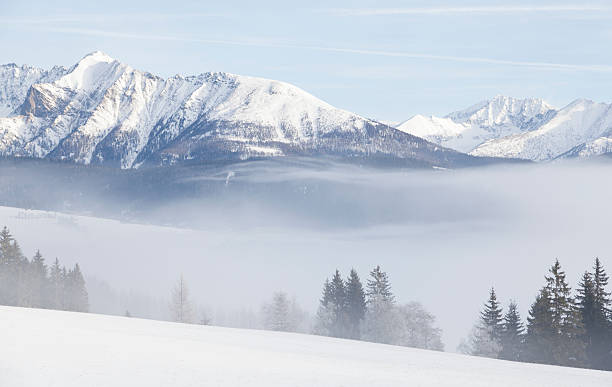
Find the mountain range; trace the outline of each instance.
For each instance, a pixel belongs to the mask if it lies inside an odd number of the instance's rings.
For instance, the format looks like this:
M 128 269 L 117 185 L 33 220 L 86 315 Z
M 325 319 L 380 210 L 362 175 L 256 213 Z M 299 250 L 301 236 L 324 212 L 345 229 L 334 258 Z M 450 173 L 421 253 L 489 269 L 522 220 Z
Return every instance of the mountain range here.
M 278 81 L 219 72 L 211 72 L 193 76 L 177 75 L 166 79 L 133 68 L 99 51 L 87 55 L 70 68 L 56 66 L 49 70 L 11 64 L 0 66 L 0 156 L 38 158 L 123 168 L 251 159 L 287 156 L 330 156 L 348 159 L 391 162 L 402 165 L 434 167 L 454 167 L 484 164 L 510 158 L 543 161 L 564 157 L 588 157 L 612 152 L 612 105 L 579 99 L 559 110 L 539 98 L 520 99 L 499 96 L 443 117 L 417 115 L 395 127 L 336 108 L 292 85 Z
M 486 160 L 445 148 L 389 126 L 334 107 L 292 85 L 277 81 L 218 72 L 205 73 L 194 76 L 176 76 L 166 79 L 133 68 L 100 52 L 92 52 L 70 68 L 56 67 L 48 71 L 32 67 L 9 64 L 0 68 L 0 156 L 42 158 L 124 168 L 229 160 L 241 160 L 264 157 L 325 155 L 346 158 L 395 160 L 409 165 L 449 167 L 482 163 Z
M 548 161 L 561 158 L 584 157 L 596 156 L 612 152 L 612 104 L 598 103 L 589 100 L 579 99 L 560 109 L 555 108 L 541 99 L 518 99 L 501 95 L 461 111 L 455 112 L 443 117 L 417 115 L 397 126 L 400 130 L 424 138 L 437 144 L 476 156 L 528 159 L 534 161 Z

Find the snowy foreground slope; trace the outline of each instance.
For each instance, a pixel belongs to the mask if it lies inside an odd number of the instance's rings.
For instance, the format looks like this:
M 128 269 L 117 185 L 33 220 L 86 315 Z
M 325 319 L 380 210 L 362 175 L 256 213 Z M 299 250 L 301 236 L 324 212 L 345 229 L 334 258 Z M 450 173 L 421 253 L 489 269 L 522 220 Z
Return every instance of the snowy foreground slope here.
M 438 144 L 477 156 L 529 159 L 535 161 L 546 161 L 558 158 L 583 157 L 590 157 L 612 152 L 612 104 L 598 103 L 586 100 L 577 100 L 558 110 L 540 99 L 519 99 L 502 96 L 498 96 L 490 100 L 482 102 L 462 111 L 452 113 L 443 118 L 434 116 L 428 117 L 417 115 L 397 126 L 402 131 L 421 137 Z
M 612 385 L 612 373 L 597 371 L 517 363 L 383 345 L 305 335 L 191 325 L 110 316 L 6 307 L 0 307 L 0 384 L 4 387 L 31 386 L 262 386 L 520 386 L 590 387 Z

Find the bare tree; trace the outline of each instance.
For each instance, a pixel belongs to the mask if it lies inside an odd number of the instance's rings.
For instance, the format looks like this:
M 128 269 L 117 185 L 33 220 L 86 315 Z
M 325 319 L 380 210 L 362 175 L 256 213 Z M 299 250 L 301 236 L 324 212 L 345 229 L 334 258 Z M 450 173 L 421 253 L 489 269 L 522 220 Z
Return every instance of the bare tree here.
M 173 321 L 184 323 L 192 323 L 192 312 L 193 310 L 189 296 L 189 291 L 186 283 L 182 275 L 181 275 L 172 292 L 172 299 L 170 305 L 170 309 Z

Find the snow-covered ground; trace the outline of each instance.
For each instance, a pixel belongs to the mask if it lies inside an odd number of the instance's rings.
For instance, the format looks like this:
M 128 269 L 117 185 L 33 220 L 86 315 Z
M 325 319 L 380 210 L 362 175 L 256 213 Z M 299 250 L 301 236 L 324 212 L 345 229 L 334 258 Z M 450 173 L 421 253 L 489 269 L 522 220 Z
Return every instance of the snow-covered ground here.
M 267 386 L 473 386 L 601 387 L 612 385 L 612 372 L 607 372 L 517 363 L 384 345 L 306 335 L 180 324 L 112 316 L 8 307 L 0 307 L 0 383 L 3 387 L 36 386 L 59 387 L 134 386 Z

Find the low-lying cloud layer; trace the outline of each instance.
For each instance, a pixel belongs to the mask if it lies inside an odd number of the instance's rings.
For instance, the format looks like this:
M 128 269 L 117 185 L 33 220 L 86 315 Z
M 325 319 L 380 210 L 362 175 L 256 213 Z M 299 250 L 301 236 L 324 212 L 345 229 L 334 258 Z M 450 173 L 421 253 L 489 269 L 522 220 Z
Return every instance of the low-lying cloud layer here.
M 573 287 L 596 256 L 612 271 L 609 244 L 611 165 L 604 163 L 571 163 L 543 165 L 509 166 L 451 171 L 384 170 L 338 164 L 258 162 L 219 168 L 213 171 L 181 177 L 181 188 L 190 187 L 194 194 L 176 196 L 172 201 L 154 200 L 147 202 L 147 221 L 167 222 L 173 228 L 80 217 L 50 216 L 30 211 L 0 208 L 0 223 L 10 227 L 29 256 L 38 247 L 49 261 L 57 256 L 68 265 L 78 261 L 87 275 L 106 282 L 117 291 L 147 296 L 142 298 L 156 300 L 151 306 L 138 306 L 144 315 L 159 316 L 178 276 L 183 273 L 197 303 L 211 309 L 254 311 L 278 289 L 294 295 L 303 307 L 315 312 L 323 281 L 337 268 L 345 275 L 355 266 L 364 281 L 372 267 L 379 264 L 388 272 L 398 301 L 420 301 L 438 318 L 448 350 L 453 350 L 474 321 L 490 287 L 494 285 L 505 306 L 511 298 L 517 301 L 524 316 L 555 257 L 560 260 Z M 92 293 L 92 309 L 112 309 L 113 305 L 98 304 Z M 53 187 L 52 182 L 40 180 L 41 194 Z M 94 198 L 98 209 L 105 199 L 103 195 Z M 213 185 L 208 194 L 197 188 Z M 91 280 L 97 292 L 103 285 Z

